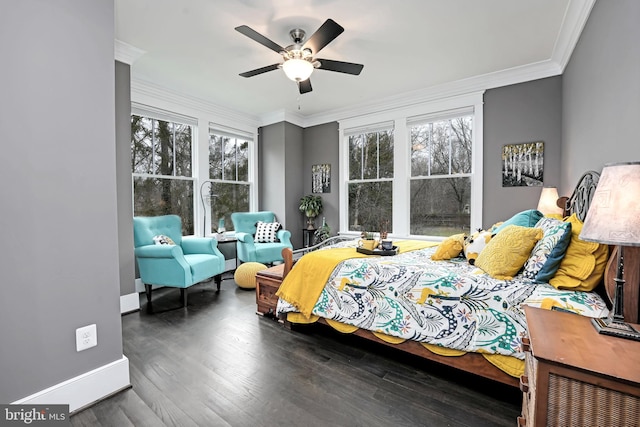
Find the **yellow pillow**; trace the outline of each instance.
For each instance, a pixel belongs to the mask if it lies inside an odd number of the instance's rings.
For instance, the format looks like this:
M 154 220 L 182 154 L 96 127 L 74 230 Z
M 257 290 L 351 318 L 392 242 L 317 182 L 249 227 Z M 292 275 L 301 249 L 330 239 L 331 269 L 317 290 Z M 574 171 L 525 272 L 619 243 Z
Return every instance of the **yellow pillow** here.
M 574 213 L 563 221 L 572 223 L 571 234 L 571 240 L 556 274 L 548 281 L 551 285 L 559 289 L 566 289 L 578 291 L 592 291 L 601 281 L 605 271 L 608 259 L 609 251 L 608 245 L 584 241 L 579 238 L 583 223 Z
M 536 228 L 513 225 L 508 225 L 491 239 L 475 261 L 475 265 L 493 277 L 502 280 L 511 280 L 524 265 L 529 257 L 531 252 L 538 240 L 542 238 L 544 233 L 541 228 Z
M 440 243 L 433 255 L 431 257 L 432 260 L 448 260 L 455 257 L 459 256 L 463 249 L 465 234 L 461 232 L 461 234 L 452 235 Z

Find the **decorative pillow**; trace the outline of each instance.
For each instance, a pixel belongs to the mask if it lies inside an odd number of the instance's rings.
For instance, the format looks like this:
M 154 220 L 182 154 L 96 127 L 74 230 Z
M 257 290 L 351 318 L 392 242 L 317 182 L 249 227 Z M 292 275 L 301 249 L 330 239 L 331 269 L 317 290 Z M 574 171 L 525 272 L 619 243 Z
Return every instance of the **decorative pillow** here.
M 581 220 L 574 214 L 564 220 L 571 223 L 571 239 L 564 256 L 554 277 L 549 280 L 549 284 L 559 289 L 567 289 L 577 291 L 592 291 L 601 281 L 605 271 L 609 253 L 609 249 L 608 245 L 584 241 L 579 238 L 583 224 Z
M 525 264 L 533 248 L 536 244 L 543 236 L 543 232 L 540 228 L 511 225 L 505 228 L 493 237 L 482 251 L 476 260 L 475 265 L 493 277 L 502 280 L 511 280 Z
M 281 224 L 279 222 L 265 223 L 267 222 L 258 221 L 256 224 L 256 232 L 254 238 L 255 242 L 262 243 L 267 243 L 280 242 L 276 235 L 277 231 L 281 228 Z
M 153 240 L 156 245 L 175 245 L 175 242 L 169 237 L 165 235 L 157 235 L 153 237 Z
M 473 265 L 480 254 L 492 237 L 492 233 L 489 231 L 479 229 L 479 230 L 469 236 L 465 239 L 464 246 L 464 254 L 469 263 L 469 264 Z
M 554 275 L 558 268 L 561 260 L 571 239 L 571 223 L 545 216 L 536 223 L 536 228 L 542 229 L 544 234 L 542 239 L 538 241 L 533 249 L 529 258 L 525 264 L 523 272 L 524 277 L 538 281 L 545 282 Z M 538 274 L 544 268 L 544 274 L 538 279 Z M 555 251 L 552 258 L 549 256 Z
M 533 209 L 523 211 L 516 214 L 504 222 L 493 230 L 494 235 L 500 232 L 510 225 L 516 225 L 526 227 L 534 227 L 540 219 L 544 217 L 544 214 L 537 210 Z
M 458 256 L 462 253 L 464 245 L 465 236 L 464 232 L 460 234 L 452 235 L 440 243 L 433 255 L 431 257 L 432 260 L 448 260 Z

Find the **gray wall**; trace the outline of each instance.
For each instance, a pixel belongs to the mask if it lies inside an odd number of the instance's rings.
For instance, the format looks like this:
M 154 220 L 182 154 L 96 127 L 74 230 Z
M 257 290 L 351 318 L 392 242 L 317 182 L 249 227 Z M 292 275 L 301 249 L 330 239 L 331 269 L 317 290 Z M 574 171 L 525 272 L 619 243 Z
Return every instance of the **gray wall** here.
M 259 129 L 259 210 L 269 210 L 274 212 L 285 229 L 291 231 L 291 240 L 294 248 L 302 247 L 302 234 L 300 220 L 301 215 L 298 209 L 302 181 L 300 177 L 300 171 L 302 159 L 302 128 L 287 122 L 279 122 Z
M 115 66 L 115 121 L 117 200 L 118 230 L 119 262 L 120 296 L 135 293 L 135 262 L 133 236 L 131 161 L 131 107 L 130 84 L 130 65 L 116 61 Z
M 0 258 L 1 283 L 3 296 L 0 300 L 0 403 L 12 402 L 122 358 L 121 320 L 119 307 L 118 232 L 116 201 L 116 164 L 114 118 L 114 0 L 60 0 L 55 2 L 23 0 L 12 2 L 0 12 L 0 44 L 2 95 L 0 99 L 0 126 L 2 130 L 3 166 L 0 170 L 2 205 L 0 221 L 5 247 Z M 75 352 L 75 329 L 96 323 L 98 346 L 82 352 Z
M 319 164 L 331 164 L 331 189 L 329 193 L 318 194 L 323 198 L 323 212 L 320 217 L 316 221 L 316 227 L 320 226 L 322 222 L 322 216 L 326 218 L 327 224 L 331 227 L 332 235 L 335 235 L 340 230 L 339 217 L 339 197 L 340 185 L 338 181 L 339 175 L 339 130 L 337 121 L 307 128 L 304 131 L 304 150 L 303 173 L 302 177 L 304 185 L 303 192 L 300 196 L 301 197 L 305 194 L 310 194 L 312 190 L 311 181 L 311 171 L 312 165 Z
M 561 188 L 569 192 L 585 170 L 600 170 L 607 162 L 640 161 L 640 138 L 638 130 L 638 123 L 640 116 L 640 40 L 640 2 L 636 0 L 597 1 L 596 2 L 563 76 L 563 143 L 562 147 L 563 167 L 561 175 Z
M 501 172 L 501 155 L 504 144 L 544 141 L 544 168 L 543 172 L 544 186 L 560 186 L 562 115 L 562 79 L 558 76 L 489 90 L 485 91 L 484 102 L 483 192 L 483 227 L 487 228 L 496 222 L 501 221 L 522 210 L 536 208 L 542 187 L 502 187 Z

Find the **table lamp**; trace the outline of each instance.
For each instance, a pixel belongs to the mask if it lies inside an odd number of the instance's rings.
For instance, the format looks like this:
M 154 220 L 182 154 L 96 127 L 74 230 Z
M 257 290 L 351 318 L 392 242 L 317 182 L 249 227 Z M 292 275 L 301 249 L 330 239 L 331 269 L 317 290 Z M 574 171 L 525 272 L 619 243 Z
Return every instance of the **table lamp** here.
M 558 215 L 562 216 L 564 212 L 563 207 L 559 206 L 558 203 L 559 195 L 556 187 L 543 187 L 537 208 L 537 210 L 541 212 L 545 215 Z
M 599 333 L 640 341 L 640 332 L 631 325 L 624 322 L 623 298 L 624 284 L 624 259 L 623 250 L 625 246 L 630 247 L 640 246 L 640 162 L 606 164 L 604 167 L 583 226 L 580 236 L 582 240 L 618 246 L 617 270 L 613 306 L 613 316 L 606 319 L 591 319 Z

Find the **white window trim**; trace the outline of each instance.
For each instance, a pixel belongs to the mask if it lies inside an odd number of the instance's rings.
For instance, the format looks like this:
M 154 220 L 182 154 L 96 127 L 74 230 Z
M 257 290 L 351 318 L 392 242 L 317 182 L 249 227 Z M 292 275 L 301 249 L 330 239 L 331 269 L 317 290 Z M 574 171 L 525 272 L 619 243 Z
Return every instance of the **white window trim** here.
M 470 202 L 472 206 L 470 220 L 471 230 L 482 227 L 483 155 L 483 91 L 468 94 L 442 99 L 368 115 L 360 116 L 339 121 L 339 182 L 341 186 L 339 205 L 340 225 L 340 233 L 348 234 L 348 164 L 349 136 L 362 130 L 377 128 L 383 124 L 393 122 L 394 134 L 394 155 L 393 212 L 392 237 L 409 237 L 419 239 L 426 237 L 409 234 L 410 213 L 409 209 L 410 153 L 409 123 L 434 117 L 441 117 L 447 114 L 455 114 L 458 109 L 472 109 L 474 120 L 471 189 Z

